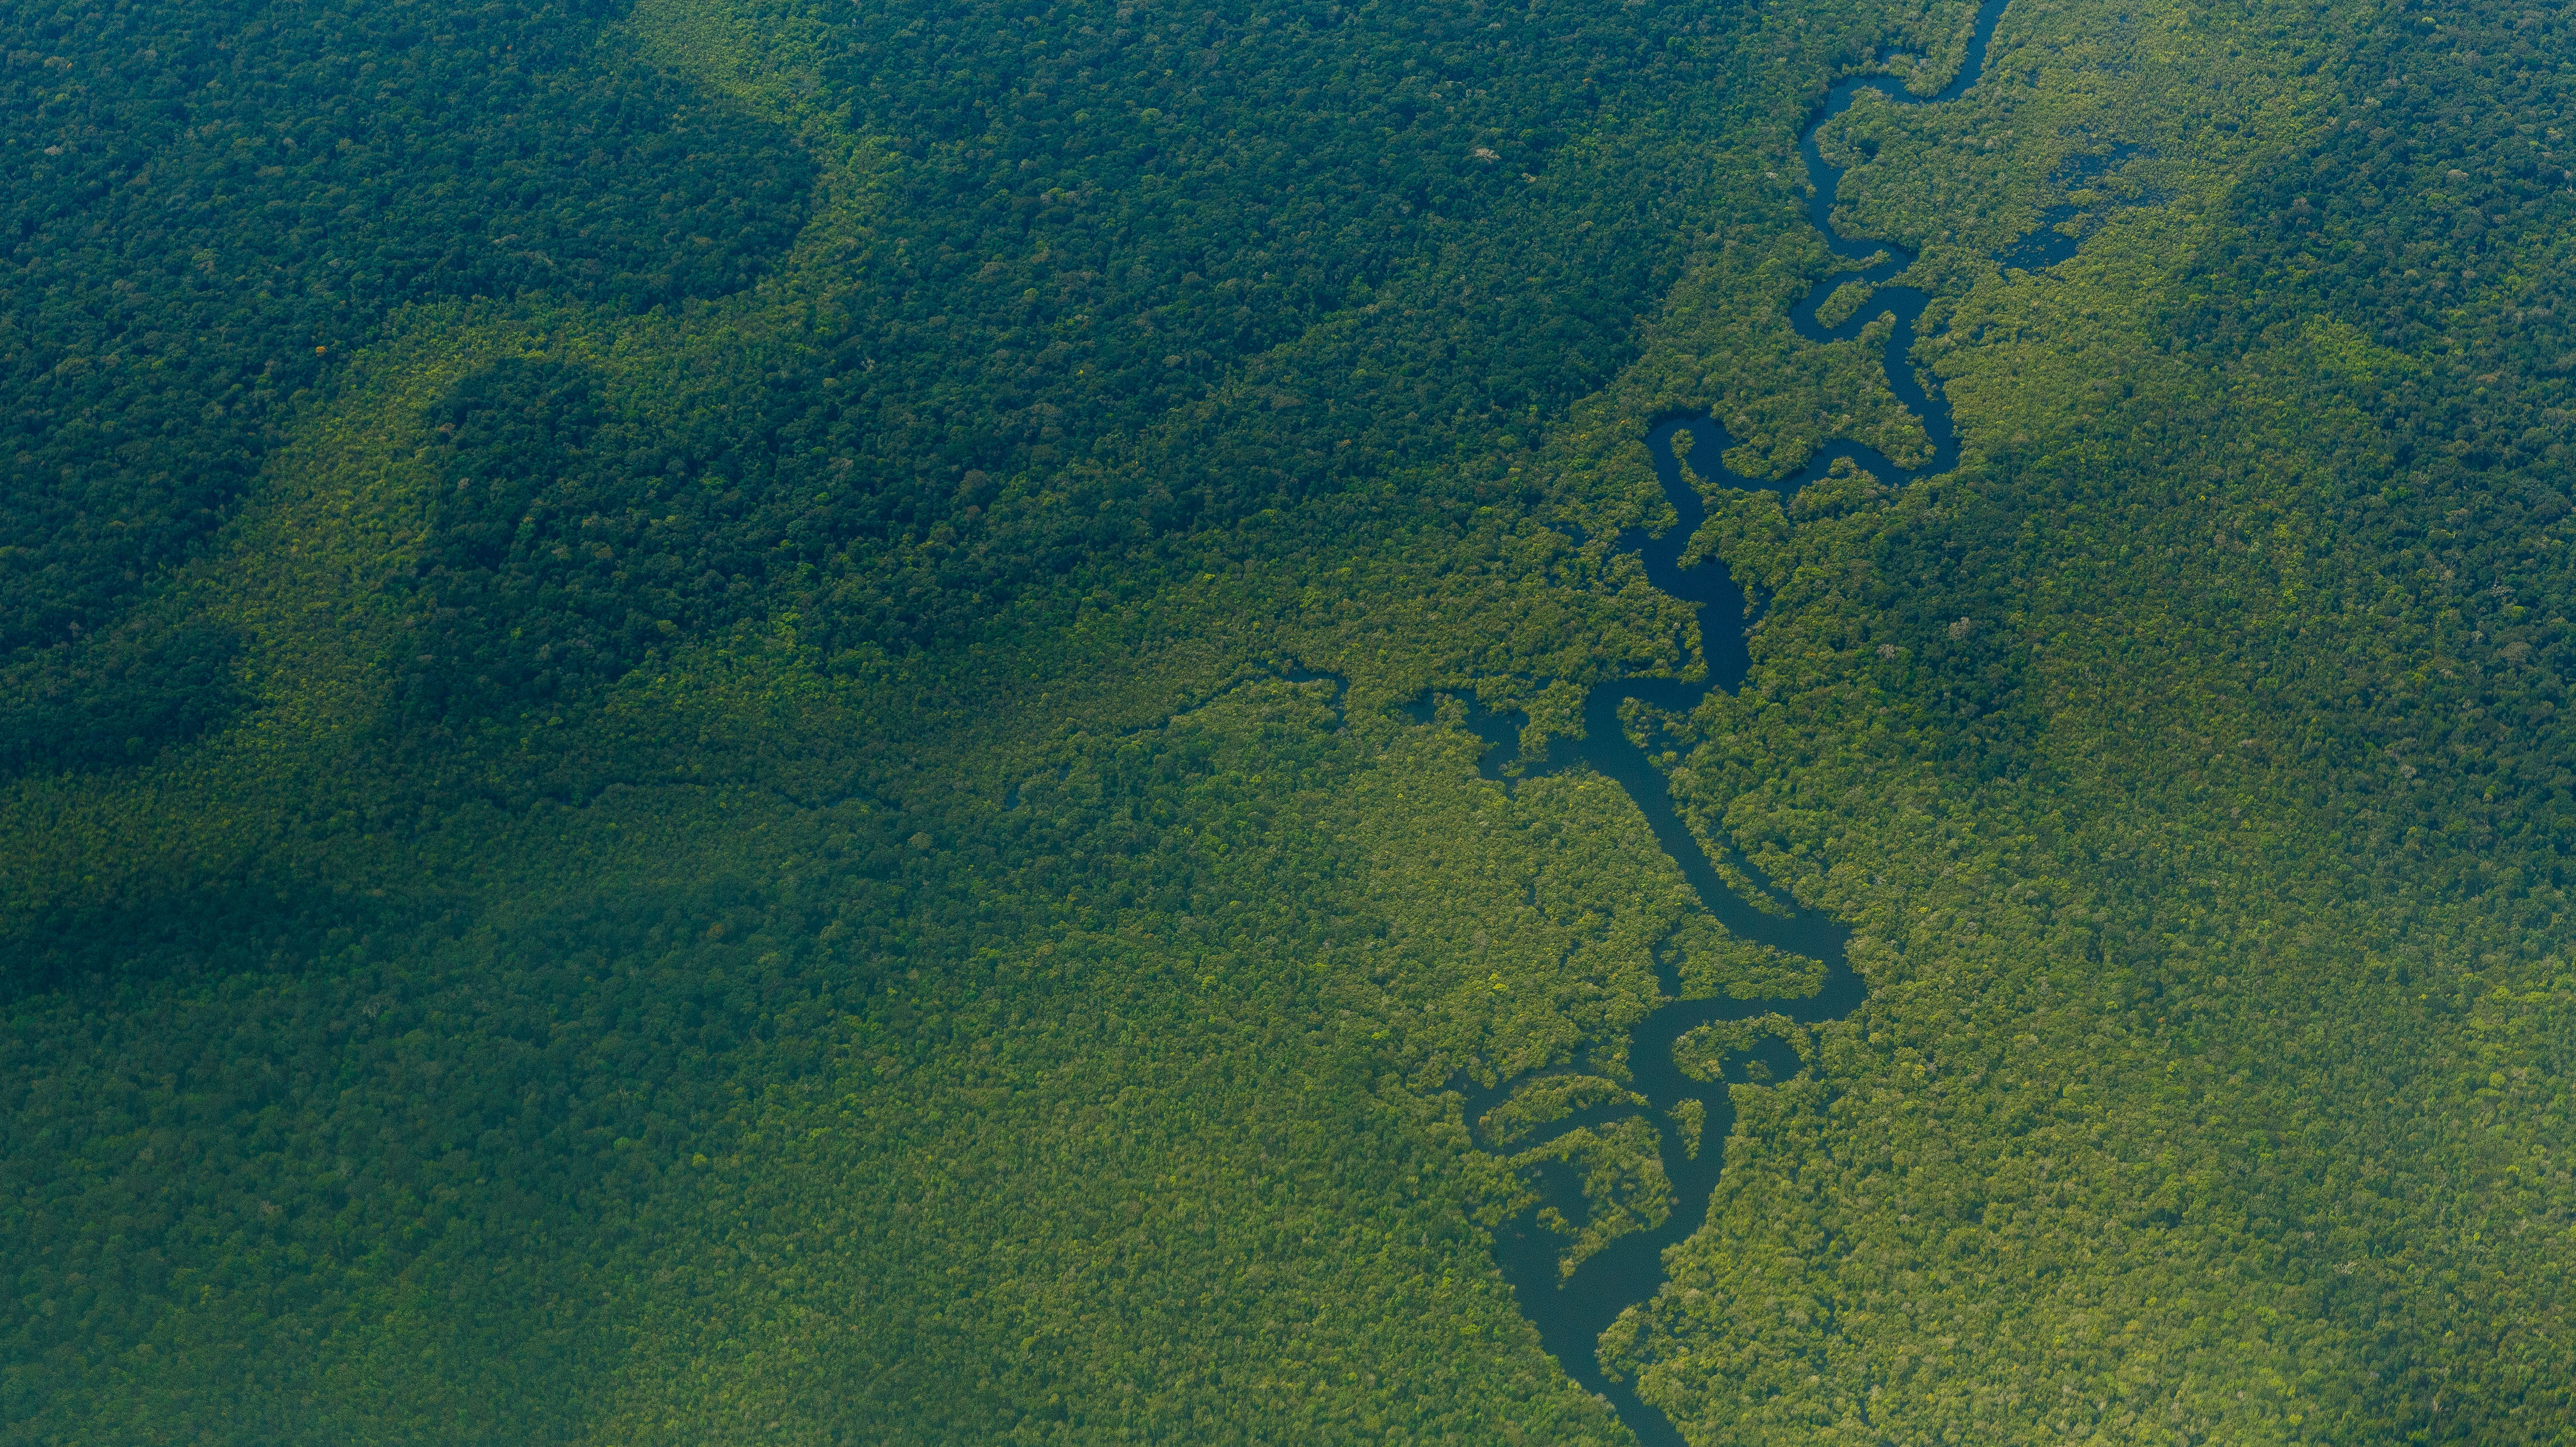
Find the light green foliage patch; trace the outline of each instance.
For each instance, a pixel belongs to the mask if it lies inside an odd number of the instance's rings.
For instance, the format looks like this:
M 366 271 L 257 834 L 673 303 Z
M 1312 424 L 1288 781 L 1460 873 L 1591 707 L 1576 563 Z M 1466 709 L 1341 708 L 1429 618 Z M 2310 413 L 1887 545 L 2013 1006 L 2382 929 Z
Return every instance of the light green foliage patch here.
M 1822 963 L 1730 935 L 1714 921 L 1701 914 L 1682 921 L 1668 945 L 1685 998 L 1717 996 L 1748 1000 L 1803 997 L 1814 994 L 1824 979 Z
M 1481 1134 L 1499 1146 L 1509 1147 L 1538 1128 L 1557 1122 L 1582 1110 L 1610 1104 L 1637 1105 L 1644 1099 L 1600 1077 L 1580 1075 L 1544 1075 L 1515 1090 L 1509 1099 L 1486 1113 L 1476 1126 Z
M 1719 1022 L 1693 1029 L 1682 1036 L 1674 1046 L 1674 1059 L 1687 1076 L 1712 1083 L 1723 1079 L 1731 1056 L 1752 1050 L 1767 1038 L 1788 1042 L 1803 1060 L 1813 1057 L 1814 1047 L 1809 1034 L 1782 1015 L 1769 1014 L 1744 1020 Z M 1758 1083 L 1769 1083 L 1767 1068 Z

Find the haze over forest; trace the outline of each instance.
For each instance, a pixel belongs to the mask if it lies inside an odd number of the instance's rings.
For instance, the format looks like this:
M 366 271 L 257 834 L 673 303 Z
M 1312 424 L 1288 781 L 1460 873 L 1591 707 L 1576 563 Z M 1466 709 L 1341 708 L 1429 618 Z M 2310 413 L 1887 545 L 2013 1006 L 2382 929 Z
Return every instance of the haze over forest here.
M 2576 1436 L 2576 700 L 2576 5 L 2414 0 L 954 0 L 55 0 L 0 21 L 0 1444 L 1520 1444 L 2563 1443 Z

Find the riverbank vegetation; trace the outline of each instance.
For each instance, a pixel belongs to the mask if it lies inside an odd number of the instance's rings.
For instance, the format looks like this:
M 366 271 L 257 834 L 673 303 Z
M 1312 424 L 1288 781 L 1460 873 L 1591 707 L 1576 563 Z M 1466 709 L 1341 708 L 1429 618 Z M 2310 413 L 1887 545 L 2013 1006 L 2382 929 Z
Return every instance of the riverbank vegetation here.
M 0 1439 L 13 1441 L 1592 1441 L 1627 1430 L 1541 1351 L 1489 1252 L 1541 1163 L 1479 1148 L 1456 1088 L 1577 1063 L 1607 1100 L 1665 967 L 1692 993 L 1797 997 L 1816 976 L 1710 921 L 1623 792 L 1584 771 L 1495 783 L 1445 693 L 1524 709 L 1541 744 L 1601 676 L 1693 667 L 1693 622 L 1613 541 L 1665 514 L 1641 441 L 1657 416 L 1714 409 L 1746 446 L 1688 460 L 1711 503 L 1702 539 L 1756 595 L 1751 679 L 1649 736 L 1691 827 L 1851 928 L 1870 1000 L 1846 1021 L 1713 1027 L 1683 1064 L 1786 1040 L 1798 1067 L 1742 1079 L 1710 1221 L 1602 1353 L 1694 1441 L 2550 1441 L 2571 1421 L 2566 700 L 2565 22 L 2543 11 L 2012 1 L 1976 89 L 1937 108 L 1857 105 L 1821 138 L 1845 177 L 1839 229 L 1921 248 L 1917 365 L 1956 409 L 1961 467 L 1902 491 L 1850 470 L 1789 500 L 1747 488 L 1838 439 L 1923 451 L 1868 342 L 1802 344 L 1785 312 L 1832 264 L 1807 225 L 1795 138 L 1830 77 L 1890 63 L 1925 92 L 1966 53 L 1966 4 L 859 8 L 777 2 L 341 9 L 199 3 L 10 16 L 13 247 L 0 312 L 12 430 L 0 592 Z M 1664 1214 L 1652 1157 L 1608 1124 L 1549 1144 L 1600 1184 L 1577 1252 Z M 2064 220 L 2083 250 L 2034 270 L 1994 254 Z

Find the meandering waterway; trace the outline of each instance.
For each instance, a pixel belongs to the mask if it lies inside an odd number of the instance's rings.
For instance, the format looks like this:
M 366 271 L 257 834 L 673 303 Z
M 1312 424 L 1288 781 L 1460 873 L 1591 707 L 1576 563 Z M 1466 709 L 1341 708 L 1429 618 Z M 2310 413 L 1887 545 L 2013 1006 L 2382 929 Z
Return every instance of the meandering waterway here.
M 1823 986 L 1804 999 L 1684 999 L 1673 967 L 1662 966 L 1664 1002 L 1634 1027 L 1627 1040 L 1625 1085 L 1648 1103 L 1583 1110 L 1509 1146 L 1515 1152 L 1628 1115 L 1653 1124 L 1673 1206 L 1660 1226 L 1619 1237 L 1562 1277 L 1558 1266 L 1568 1238 L 1542 1226 L 1535 1206 L 1497 1233 L 1496 1254 L 1520 1307 L 1568 1374 L 1606 1400 L 1646 1447 L 1678 1447 L 1684 1438 L 1660 1411 L 1599 1368 L 1598 1337 L 1626 1308 L 1650 1300 L 1664 1284 L 1663 1252 L 1695 1233 L 1705 1220 L 1735 1117 L 1726 1084 L 1684 1075 L 1674 1056 L 1675 1042 L 1700 1025 L 1778 1013 L 1803 1024 L 1842 1018 L 1863 1002 L 1866 988 L 1844 959 L 1845 930 L 1828 918 L 1779 904 L 1766 911 L 1730 889 L 1673 806 L 1665 781 L 1619 718 L 1628 699 L 1675 715 L 1693 708 L 1713 689 L 1734 693 L 1751 667 L 1744 632 L 1749 600 L 1721 560 L 1708 557 L 1685 569 L 1679 559 L 1707 513 L 1674 439 L 1690 432 L 1692 456 L 1715 460 L 1735 444 L 1721 423 L 1700 415 L 1661 420 L 1647 438 L 1659 481 L 1679 520 L 1659 538 L 1631 529 L 1617 544 L 1639 555 L 1653 586 L 1698 605 L 1707 681 L 1621 679 L 1595 686 L 1585 700 L 1585 736 L 1538 760 L 1514 760 L 1517 721 L 1471 710 L 1468 725 L 1492 744 L 1480 769 L 1492 779 L 1587 766 L 1622 785 L 1704 904 L 1731 933 L 1823 964 Z M 1816 139 L 1822 126 L 1871 89 L 1901 104 L 1939 104 L 1975 86 L 2007 0 L 1982 0 L 1964 60 L 1950 83 L 1933 97 L 1907 97 L 1884 77 L 1856 77 L 1832 86 L 1799 139 L 1814 190 L 1809 216 L 1836 257 L 1848 260 L 1889 259 L 1821 280 L 1790 314 L 1794 329 L 1812 342 L 1847 340 L 1889 312 L 1897 318 L 1883 355 L 1890 390 L 1922 421 L 1933 455 L 1918 468 L 1901 468 L 1874 449 L 1843 440 L 1824 447 L 1786 481 L 1753 484 L 1792 494 L 1845 458 L 1894 483 L 1949 470 L 1960 454 L 1947 400 L 1917 380 L 1909 355 L 1928 294 L 1888 283 L 1914 262 L 1917 253 L 1894 243 L 1843 237 L 1830 223 L 1842 171 L 1825 162 Z M 1579 1229 L 1587 1206 L 1574 1169 L 1550 1162 L 1537 1181 L 1543 1201 Z M 1526 1076 L 1464 1090 L 1466 1118 L 1480 1145 L 1500 1150 L 1482 1129 L 1483 1117 L 1533 1078 Z M 1839 286 L 1856 281 L 1873 289 L 1866 304 L 1840 325 L 1823 327 L 1815 313 Z M 1752 1054 L 1774 1078 L 1797 1068 L 1785 1042 Z M 1704 1113 L 1695 1152 L 1674 1111 L 1696 1100 Z

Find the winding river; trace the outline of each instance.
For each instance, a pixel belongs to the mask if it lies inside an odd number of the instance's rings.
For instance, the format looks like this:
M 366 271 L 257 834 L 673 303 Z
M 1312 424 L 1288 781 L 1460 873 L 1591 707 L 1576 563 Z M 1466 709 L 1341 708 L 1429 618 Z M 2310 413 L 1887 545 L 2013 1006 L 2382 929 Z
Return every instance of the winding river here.
M 1710 557 L 1684 569 L 1681 554 L 1706 517 L 1705 503 L 1684 470 L 1676 436 L 1692 433 L 1691 454 L 1713 460 L 1735 444 L 1713 417 L 1666 418 L 1648 433 L 1649 452 L 1678 523 L 1659 538 L 1632 528 L 1617 543 L 1639 554 L 1652 585 L 1698 605 L 1708 680 L 1630 679 L 1598 684 L 1585 700 L 1585 738 L 1513 769 L 1521 777 L 1581 765 L 1620 783 L 1710 912 L 1735 935 L 1823 963 L 1823 986 L 1804 999 L 1681 999 L 1676 969 L 1659 961 L 1665 1002 L 1636 1025 L 1628 1038 L 1626 1086 L 1648 1104 L 1596 1106 L 1508 1143 L 1515 1154 L 1577 1130 L 1640 1115 L 1653 1125 L 1673 1207 L 1660 1226 L 1617 1237 L 1561 1280 L 1558 1263 L 1567 1238 L 1542 1226 L 1536 1205 L 1496 1233 L 1496 1256 L 1522 1310 L 1569 1375 L 1607 1401 L 1645 1447 L 1677 1447 L 1684 1438 L 1629 1382 L 1610 1379 L 1596 1360 L 1598 1337 L 1626 1308 L 1651 1300 L 1664 1283 L 1663 1252 L 1696 1232 L 1705 1220 L 1735 1116 L 1725 1082 L 1691 1078 L 1675 1062 L 1675 1042 L 1700 1025 L 1778 1013 L 1803 1024 L 1842 1018 L 1863 1002 L 1866 988 L 1844 959 L 1845 929 L 1823 916 L 1778 904 L 1761 909 L 1729 889 L 1672 805 L 1665 781 L 1619 718 L 1627 699 L 1667 713 L 1687 713 L 1713 689 L 1734 693 L 1751 667 L 1743 629 L 1749 601 L 1722 561 Z M 1883 313 L 1896 316 L 1883 361 L 1891 391 L 1921 420 L 1933 445 L 1932 458 L 1916 469 L 1899 468 L 1877 450 L 1846 441 L 1823 447 L 1793 478 L 1764 484 L 1786 495 L 1825 475 L 1837 458 L 1848 458 L 1884 479 L 1902 482 L 1950 469 L 1960 454 L 1947 401 L 1918 382 L 1908 356 L 1928 294 L 1887 283 L 1913 263 L 1918 253 L 1892 243 L 1845 238 L 1830 223 L 1842 171 L 1824 162 L 1817 140 L 1820 128 L 1872 88 L 1903 104 L 1939 104 L 1974 86 L 2007 0 L 1982 0 L 1961 69 L 1931 98 L 1906 98 L 1883 77 L 1853 77 L 1831 87 L 1799 139 L 1814 189 L 1809 215 L 1835 257 L 1854 262 L 1885 252 L 1890 260 L 1824 278 L 1791 311 L 1792 326 L 1811 342 L 1848 340 Z M 1571 1165 L 1551 1160 L 1537 1168 L 1541 1202 L 1579 1229 L 1587 1211 L 1580 1179 Z M 1465 1117 L 1481 1148 L 1502 1151 L 1483 1125 L 1488 1112 L 1532 1081 L 1527 1075 L 1485 1087 L 1464 1081 Z M 1491 744 L 1479 771 L 1503 779 L 1519 730 L 1514 720 L 1471 709 L 1467 724 Z M 1765 1050 L 1738 1053 L 1724 1073 L 1731 1080 L 1785 1075 L 1798 1067 L 1786 1044 L 1774 1039 Z M 1839 326 L 1822 326 L 1815 314 L 1838 287 L 1855 281 L 1874 289 L 1867 303 Z M 1675 1108 L 1696 1099 L 1704 1111 L 1695 1152 L 1674 1119 Z

